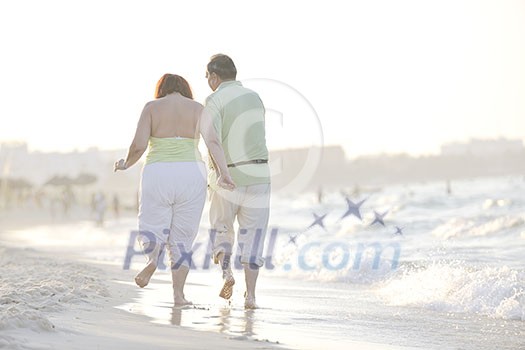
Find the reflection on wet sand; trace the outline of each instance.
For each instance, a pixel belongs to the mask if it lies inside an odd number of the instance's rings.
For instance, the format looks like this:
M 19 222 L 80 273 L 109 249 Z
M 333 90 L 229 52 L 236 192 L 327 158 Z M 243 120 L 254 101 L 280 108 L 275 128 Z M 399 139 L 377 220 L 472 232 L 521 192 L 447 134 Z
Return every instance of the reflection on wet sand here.
M 294 285 L 283 294 L 283 289 L 261 288 L 262 302 L 263 307 L 254 310 L 248 310 L 244 309 L 242 293 L 234 294 L 230 304 L 219 298 L 210 298 L 210 291 L 216 291 L 220 286 L 211 284 L 208 274 L 191 274 L 192 281 L 186 285 L 185 293 L 192 296 L 195 305 L 177 307 L 173 306 L 170 274 L 158 272 L 146 288 L 138 290 L 138 298 L 131 303 L 122 305 L 122 309 L 149 317 L 152 322 L 205 331 L 218 332 L 231 339 L 245 339 L 277 344 L 288 344 L 307 349 L 325 348 L 326 342 L 332 340 L 333 332 L 328 336 L 311 332 L 304 336 L 305 332 L 310 331 L 312 323 L 320 319 L 308 314 L 303 315 L 304 309 L 290 302 L 291 299 L 296 300 L 302 296 L 298 291 L 318 294 L 318 289 L 299 288 Z M 335 300 L 335 297 L 329 298 L 329 293 L 337 293 L 339 290 L 325 290 L 327 300 Z
M 177 307 L 173 307 L 172 309 L 172 313 L 171 322 L 172 325 L 181 326 L 182 314 L 182 309 Z
M 214 310 L 192 306 L 188 306 L 186 307 L 172 307 L 170 323 L 176 326 L 184 326 L 202 324 L 206 324 L 212 327 L 217 327 L 217 331 L 221 333 L 252 338 L 256 335 L 254 331 L 254 327 L 255 319 L 254 310 L 236 310 L 226 306 Z M 199 321 L 196 317 L 196 311 L 203 309 L 211 313 L 203 317 L 203 319 Z M 212 322 L 213 318 L 217 320 L 217 322 Z
M 219 323 L 220 327 L 219 331 L 222 333 L 227 333 L 231 332 L 231 324 L 230 320 L 231 316 L 231 309 L 229 308 L 224 307 L 219 309 L 220 316 L 219 317 L 220 322 Z
M 244 322 L 245 335 L 251 338 L 254 334 L 253 327 L 254 329 L 254 311 L 255 310 L 251 309 L 249 310 L 245 310 L 244 312 L 244 316 L 245 316 L 243 320 Z

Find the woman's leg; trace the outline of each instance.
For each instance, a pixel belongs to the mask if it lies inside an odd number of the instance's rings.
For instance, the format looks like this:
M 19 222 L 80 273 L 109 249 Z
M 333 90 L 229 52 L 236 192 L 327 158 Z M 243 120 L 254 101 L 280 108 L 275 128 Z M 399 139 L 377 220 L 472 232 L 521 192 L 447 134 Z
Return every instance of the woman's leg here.
M 143 252 L 147 259 L 146 266 L 136 275 L 135 280 L 136 284 L 142 288 L 148 284 L 159 263 L 159 258 L 167 242 L 172 213 L 170 204 L 166 197 L 170 193 L 159 179 L 163 176 L 164 169 L 157 163 L 145 166 L 142 173 L 139 195 L 139 232 L 138 240 Z
M 189 271 L 189 267 L 185 265 L 182 265 L 177 268 L 171 270 L 172 276 L 173 289 L 174 301 L 174 305 L 177 306 L 191 305 L 193 303 L 185 299 L 184 292 L 185 281 Z
M 153 242 L 149 241 L 151 242 L 143 243 L 141 241 L 141 246 L 144 253 L 147 259 L 146 266 L 136 275 L 135 280 L 136 284 L 141 288 L 145 287 L 149 282 L 158 265 L 158 260 L 161 252 L 161 248 L 163 248 L 165 244 L 161 244 L 154 241 Z M 140 242 L 140 236 L 139 239 Z
M 189 270 L 193 263 L 192 258 L 193 253 L 192 249 L 198 230 L 206 197 L 206 180 L 202 173 L 203 171 L 202 166 L 193 163 L 181 163 L 177 192 L 176 201 L 172 208 L 172 219 L 168 242 L 168 249 L 171 263 L 174 299 L 174 305 L 183 305 L 192 304 L 184 297 L 184 289 L 185 283 Z

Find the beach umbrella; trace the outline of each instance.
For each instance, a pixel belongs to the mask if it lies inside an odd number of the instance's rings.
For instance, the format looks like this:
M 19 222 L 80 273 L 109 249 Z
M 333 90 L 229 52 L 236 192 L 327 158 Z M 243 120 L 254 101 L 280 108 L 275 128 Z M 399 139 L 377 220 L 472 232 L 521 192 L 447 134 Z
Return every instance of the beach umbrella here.
M 66 186 L 74 184 L 74 180 L 66 176 L 60 176 L 56 175 L 54 176 L 44 183 L 44 186 L 48 185 L 55 186 Z
M 73 182 L 73 184 L 83 186 L 89 185 L 94 183 L 97 182 L 98 178 L 98 177 L 92 174 L 86 173 L 80 173 L 76 178 L 72 180 Z
M 28 180 L 21 178 L 3 178 L 5 179 L 0 179 L 0 183 L 5 185 L 7 188 L 16 189 L 29 189 L 33 187 L 33 186 Z
M 12 188 L 21 189 L 29 189 L 33 187 L 33 186 L 28 180 L 21 178 L 15 178 L 17 179 L 12 179 L 11 184 L 10 184 Z
M 98 181 L 98 177 L 92 174 L 88 173 L 80 173 L 74 180 L 73 178 L 74 185 L 75 185 L 81 188 L 81 197 L 82 195 L 84 201 L 88 201 L 87 197 L 86 188 L 88 185 L 96 183 Z

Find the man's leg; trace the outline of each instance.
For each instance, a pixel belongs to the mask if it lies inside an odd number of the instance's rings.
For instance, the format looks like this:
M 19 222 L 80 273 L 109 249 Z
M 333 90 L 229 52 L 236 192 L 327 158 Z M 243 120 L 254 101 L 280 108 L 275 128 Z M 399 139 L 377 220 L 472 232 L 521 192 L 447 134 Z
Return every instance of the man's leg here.
M 245 280 L 246 285 L 245 304 L 245 309 L 254 309 L 258 308 L 255 301 L 255 295 L 256 285 L 258 277 L 259 271 L 259 266 L 255 264 L 244 264 Z
M 222 253 L 218 253 L 217 258 L 220 264 L 222 271 L 222 275 L 224 283 L 222 288 L 219 294 L 220 297 L 227 300 L 231 298 L 233 293 L 233 287 L 235 283 L 235 279 L 234 279 L 232 270 L 231 269 L 231 253 L 224 253 L 220 252 Z
M 238 188 L 232 192 L 222 189 L 216 190 L 212 190 L 210 201 L 210 209 L 209 213 L 211 228 L 217 233 L 213 245 L 213 258 L 215 264 L 220 264 L 224 283 L 219 296 L 225 299 L 230 299 L 232 295 L 235 282 L 231 266 L 231 259 L 233 251 L 234 239 L 235 238 L 233 224 L 238 209 L 237 198 L 242 190 Z
M 268 225 L 269 217 L 270 184 L 248 186 L 244 200 L 238 214 L 239 228 L 239 242 L 242 247 L 241 262 L 244 268 L 246 288 L 245 299 L 245 309 L 253 309 L 257 308 L 255 301 L 256 286 L 260 268 L 264 262 L 263 256 L 264 242 Z

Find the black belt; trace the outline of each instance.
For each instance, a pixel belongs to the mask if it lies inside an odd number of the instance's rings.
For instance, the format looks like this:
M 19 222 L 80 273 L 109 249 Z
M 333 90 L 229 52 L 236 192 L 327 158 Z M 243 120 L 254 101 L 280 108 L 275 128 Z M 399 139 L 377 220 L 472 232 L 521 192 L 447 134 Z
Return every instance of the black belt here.
M 257 160 L 253 160 L 243 161 L 231 164 L 228 164 L 227 167 L 235 167 L 243 165 L 252 164 L 261 164 L 268 163 L 268 160 L 266 159 L 255 159 Z

